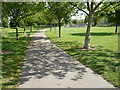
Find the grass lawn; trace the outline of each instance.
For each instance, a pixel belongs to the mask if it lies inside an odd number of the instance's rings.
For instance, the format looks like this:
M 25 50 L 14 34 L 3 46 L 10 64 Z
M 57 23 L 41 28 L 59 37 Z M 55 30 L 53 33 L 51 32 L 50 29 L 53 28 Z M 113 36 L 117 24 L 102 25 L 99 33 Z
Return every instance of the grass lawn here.
M 27 48 L 31 39 L 32 38 L 25 38 L 25 35 L 23 33 L 23 29 L 21 28 L 19 28 L 19 40 L 16 40 L 15 37 L 15 29 L 6 28 L 2 30 L 2 33 L 4 37 L 2 39 L 2 50 L 6 52 L 6 51 L 9 53 L 5 54 L 6 53 L 2 54 L 2 77 L 3 75 L 2 86 L 4 88 L 12 88 L 16 87 L 18 83 L 19 77 L 21 71 L 21 67 L 23 63 L 24 58 L 26 51 Z M 38 32 L 38 30 L 34 28 L 32 33 L 31 34 L 35 33 L 37 30 Z M 29 33 L 30 29 L 31 28 L 27 28 L 27 33 Z
M 118 67 L 120 64 L 119 62 L 118 64 L 118 35 L 113 33 L 115 32 L 114 31 L 115 27 L 94 27 L 92 28 L 91 37 L 91 47 L 95 47 L 97 49 L 95 50 L 80 50 L 79 46 L 80 47 L 82 47 L 84 43 L 85 34 L 86 28 L 66 28 L 62 27 L 62 37 L 60 38 L 58 38 L 58 27 L 55 31 L 54 27 L 50 33 L 50 30 L 46 31 L 46 35 L 51 39 L 51 41 L 68 53 L 85 65 L 88 67 L 89 67 L 106 79 L 107 81 L 112 82 L 115 86 L 120 87 L 119 83 L 118 82 Z

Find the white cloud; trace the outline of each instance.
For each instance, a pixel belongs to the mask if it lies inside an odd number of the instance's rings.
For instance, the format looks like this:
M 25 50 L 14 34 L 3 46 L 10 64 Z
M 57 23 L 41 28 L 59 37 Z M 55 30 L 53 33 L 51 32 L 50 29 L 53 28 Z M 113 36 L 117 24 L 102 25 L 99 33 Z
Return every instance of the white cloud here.
M 81 20 L 85 19 L 85 14 L 81 11 L 79 11 L 77 15 L 76 13 L 76 15 L 71 17 L 71 19 L 74 19 Z

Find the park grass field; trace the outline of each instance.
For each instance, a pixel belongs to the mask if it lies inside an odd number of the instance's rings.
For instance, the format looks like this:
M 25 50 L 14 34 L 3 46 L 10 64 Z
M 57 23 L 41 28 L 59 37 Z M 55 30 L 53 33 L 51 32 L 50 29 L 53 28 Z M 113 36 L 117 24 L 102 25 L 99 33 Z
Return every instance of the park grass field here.
M 4 52 L 6 52 L 2 54 L 2 78 L 3 76 L 2 80 L 3 78 L 2 83 L 2 87 L 5 88 L 15 88 L 17 86 L 19 79 L 19 77 L 21 73 L 21 67 L 23 63 L 24 58 L 26 51 L 27 48 L 31 40 L 31 38 L 25 37 L 25 35 L 23 33 L 23 28 L 19 28 L 19 40 L 16 40 L 15 37 L 15 29 L 5 28 L 2 31 L 2 51 Z M 35 28 L 34 28 L 32 33 L 31 34 L 31 35 L 37 31 L 39 30 Z M 30 28 L 28 26 L 26 31 L 27 31 L 28 34 L 30 32 Z
M 118 61 L 118 34 L 114 34 L 114 31 L 115 27 L 94 27 L 92 28 L 91 37 L 91 47 L 95 47 L 97 49 L 95 50 L 81 50 L 80 47 L 82 47 L 84 45 L 84 41 L 86 28 L 66 28 L 62 27 L 62 37 L 60 38 L 58 38 L 58 28 L 53 28 L 52 31 L 48 30 L 47 32 L 46 30 L 46 35 L 52 40 L 50 41 L 54 43 L 58 46 L 65 51 L 71 55 L 79 61 L 88 67 L 89 67 L 97 73 L 99 74 L 108 81 L 114 84 L 114 86 L 120 87 L 118 79 L 119 79 L 118 73 L 118 68 L 120 64 Z

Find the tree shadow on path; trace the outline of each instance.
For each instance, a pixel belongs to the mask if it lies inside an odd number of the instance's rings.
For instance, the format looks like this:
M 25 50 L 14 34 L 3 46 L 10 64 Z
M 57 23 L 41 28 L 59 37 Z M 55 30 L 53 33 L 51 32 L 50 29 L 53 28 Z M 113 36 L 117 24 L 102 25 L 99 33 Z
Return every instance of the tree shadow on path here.
M 47 41 L 49 39 L 45 37 L 33 37 L 33 39 L 29 46 L 26 54 L 25 63 L 24 63 L 22 71 L 23 71 L 22 76 L 20 78 L 20 83 L 19 83 L 20 85 L 25 83 L 26 82 L 30 80 L 30 78 L 35 77 L 35 78 L 40 79 L 47 77 L 49 75 L 54 75 L 58 80 L 63 79 L 65 78 L 68 72 L 77 72 L 74 77 L 71 77 L 71 80 L 76 81 L 79 79 L 83 79 L 82 78 L 86 71 L 86 68 L 80 63 L 76 60 L 71 57 L 71 56 L 64 52 L 59 48 Z

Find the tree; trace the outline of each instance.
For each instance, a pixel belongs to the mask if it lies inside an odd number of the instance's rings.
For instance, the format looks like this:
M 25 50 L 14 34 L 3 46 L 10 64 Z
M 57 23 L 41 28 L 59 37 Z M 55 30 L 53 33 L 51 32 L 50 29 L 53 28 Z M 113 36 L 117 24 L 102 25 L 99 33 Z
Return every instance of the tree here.
M 14 20 L 13 24 L 14 23 L 16 27 L 16 39 L 18 40 L 19 39 L 18 34 L 18 28 L 19 22 L 21 18 L 21 16 L 24 14 L 22 13 L 23 9 L 22 11 L 23 7 L 25 7 L 23 2 L 4 2 L 3 5 L 3 13 L 4 11 L 3 15 L 6 14 L 12 19 L 10 20 Z
M 6 14 L 9 16 L 12 22 L 11 24 L 15 24 L 14 25 L 16 28 L 16 39 L 18 40 L 19 39 L 18 34 L 18 28 L 20 20 L 23 19 L 25 24 L 26 24 L 25 20 L 26 22 L 26 17 L 32 15 L 36 13 L 37 10 L 38 12 L 41 8 L 41 7 L 40 3 L 30 2 L 3 2 L 3 13 L 4 11 L 3 15 Z M 43 6 L 43 3 L 42 4 Z M 25 29 L 24 30 L 25 32 Z
M 97 24 L 97 22 L 100 17 L 96 14 L 93 16 L 92 25 L 92 26 L 96 26 Z M 86 15 L 84 22 L 87 23 L 88 21 L 88 17 Z
M 116 27 L 115 30 L 115 35 L 118 31 L 118 26 L 120 23 L 120 2 L 111 2 L 111 6 L 108 8 L 103 12 L 108 19 L 108 22 L 113 23 L 114 23 Z M 103 5 L 106 6 L 106 5 L 107 4 Z
M 9 24 L 9 20 L 7 16 L 6 17 L 2 17 L 2 26 L 8 28 Z
M 24 22 L 24 34 L 26 34 L 26 25 L 28 21 L 31 26 L 31 30 L 32 32 L 32 27 L 34 23 L 35 25 L 35 22 L 38 18 L 37 14 L 38 15 L 37 13 L 42 12 L 44 9 L 45 3 L 43 2 L 36 3 L 34 2 L 30 2 L 28 3 L 29 2 L 25 3 L 26 5 L 26 7 L 24 9 L 24 15 L 22 19 Z M 35 19 L 34 20 L 34 18 L 35 18 Z M 34 21 L 31 21 L 32 20 Z
M 67 18 L 71 13 L 73 10 L 72 4 L 71 6 L 68 2 L 50 2 L 52 3 L 48 3 L 48 8 L 52 14 L 54 14 L 58 22 L 59 28 L 59 37 L 61 37 L 61 27 L 63 24 L 66 16 Z
M 71 19 L 70 16 L 68 16 L 64 18 L 64 20 L 65 24 L 66 24 L 70 23 Z
M 93 25 L 91 26 L 96 26 L 97 24 L 98 18 L 100 18 L 96 15 L 94 15 L 93 18 Z
M 32 15 L 25 18 L 28 19 L 26 21 L 27 25 L 31 26 L 30 32 L 32 32 L 33 28 L 33 26 L 36 20 L 37 20 L 37 16 L 36 15 Z
M 43 13 L 44 18 L 47 22 L 46 23 L 50 25 L 50 30 L 51 32 L 53 22 L 56 22 L 55 15 L 48 9 L 46 9 Z
M 88 20 L 87 23 L 88 21 L 87 28 L 85 38 L 84 44 L 84 48 L 86 49 L 90 49 L 90 36 L 93 19 L 93 15 L 94 17 L 95 13 L 99 12 L 105 9 L 111 5 L 111 3 L 109 4 L 105 7 L 101 9 L 99 8 L 102 7 L 103 3 L 104 0 L 100 2 L 87 2 L 83 3 L 85 2 L 79 3 L 69 3 L 72 5 L 78 9 L 78 10 L 83 11 L 87 16 Z M 84 10 L 87 9 L 87 11 Z

